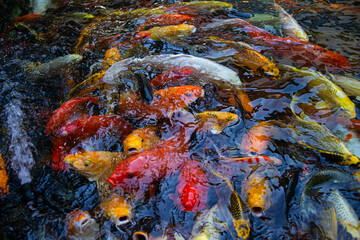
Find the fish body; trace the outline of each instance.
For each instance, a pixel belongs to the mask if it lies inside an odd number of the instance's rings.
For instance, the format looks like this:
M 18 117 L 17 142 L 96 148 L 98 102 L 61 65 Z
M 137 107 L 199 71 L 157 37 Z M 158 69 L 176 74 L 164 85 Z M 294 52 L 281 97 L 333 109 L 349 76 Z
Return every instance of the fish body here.
M 147 126 L 147 127 L 134 130 L 133 132 L 126 137 L 123 143 L 124 147 L 124 153 L 125 153 L 127 157 L 129 157 L 133 155 L 147 150 L 159 143 L 161 140 L 159 136 L 157 135 L 155 127 L 151 125 Z
M 304 30 L 302 28 L 292 16 L 285 11 L 282 7 L 275 3 L 274 4 L 274 8 L 278 10 L 279 14 L 279 19 L 282 25 L 285 35 L 291 38 L 302 41 L 308 42 L 308 37 Z
M 178 180 L 178 184 L 176 188 L 176 193 L 173 198 L 175 205 L 179 207 L 181 211 L 186 211 L 197 212 L 202 210 L 207 207 L 206 201 L 207 202 L 208 193 L 210 189 L 208 183 L 207 177 L 199 162 L 192 160 L 187 162 L 182 166 L 180 170 L 180 174 Z
M 218 31 L 221 29 L 230 29 L 235 32 L 246 33 L 254 44 L 259 44 L 266 47 L 269 47 L 269 51 L 279 56 L 293 61 L 298 62 L 304 66 L 314 66 L 318 68 L 325 69 L 325 67 L 329 70 L 338 72 L 343 70 L 350 71 L 351 67 L 349 60 L 343 56 L 314 44 L 289 38 L 283 38 L 272 34 L 260 28 L 256 27 L 244 20 L 240 19 L 231 19 L 227 20 L 215 22 L 202 27 L 203 30 L 208 31 L 214 30 Z
M 205 112 L 195 114 L 195 118 L 201 130 L 208 131 L 209 131 L 214 134 L 218 134 L 222 132 L 224 128 L 238 120 L 238 116 L 239 115 L 228 112 L 212 111 L 203 111 Z
M 340 222 L 343 227 L 345 228 L 348 233 L 350 233 L 353 238 L 358 239 L 360 238 L 360 223 L 358 217 L 353 208 L 343 196 L 337 190 L 333 190 L 328 193 L 326 199 L 327 202 L 333 203 L 335 210 L 338 222 Z
M 250 233 L 250 221 L 247 215 L 246 214 L 246 207 L 239 195 L 234 191 L 231 193 L 230 200 L 229 209 L 231 214 L 233 217 L 233 221 L 235 229 L 237 236 L 245 240 L 249 237 Z
M 329 156 L 333 160 L 342 165 L 359 165 L 360 162 L 359 158 L 352 154 L 349 150 L 340 139 L 333 134 L 329 129 L 321 125 L 316 122 L 310 122 L 303 119 L 295 115 L 292 125 L 288 125 L 290 133 L 294 139 L 309 148 L 317 150 L 322 154 Z
M 280 69 L 289 70 L 301 74 L 304 78 L 307 83 L 306 87 L 308 91 L 312 92 L 316 95 L 332 108 L 337 109 L 342 112 L 338 113 L 349 118 L 354 118 L 356 115 L 355 109 L 355 105 L 348 97 L 342 89 L 332 82 L 319 72 L 308 69 L 299 69 L 290 66 L 282 65 Z
M 159 89 L 159 88 L 163 88 L 163 86 L 167 86 L 172 87 L 182 85 L 188 76 L 193 74 L 193 71 L 186 69 L 170 69 L 159 75 L 153 79 L 150 82 L 152 86 Z
M 194 86 L 190 85 L 185 85 L 183 86 L 173 87 L 166 89 L 162 89 L 154 92 L 154 96 L 153 100 L 150 105 L 143 102 L 135 99 L 134 96 L 129 97 L 127 96 L 121 96 L 118 102 L 117 113 L 122 116 L 133 117 L 140 119 L 153 119 L 170 118 L 177 111 L 187 106 L 198 98 L 204 94 L 201 87 Z
M 82 60 L 84 58 L 80 55 L 76 54 L 70 54 L 60 57 L 56 58 L 45 63 L 39 65 L 35 68 L 28 67 L 24 66 L 24 69 L 30 78 L 39 80 L 44 79 L 53 78 L 60 75 L 64 73 L 64 69 L 65 70 L 71 67 Z
M 222 221 L 222 214 L 221 210 L 218 205 L 219 204 L 215 204 L 212 208 L 202 211 L 200 215 L 196 218 L 196 221 L 192 229 L 190 240 L 208 240 L 212 239 L 216 240 L 221 239 L 221 233 L 227 229 L 228 227 L 226 223 Z
M 168 40 L 172 41 L 175 40 L 179 40 L 195 32 L 196 31 L 196 27 L 192 25 L 186 24 L 180 24 L 178 25 L 172 25 L 160 27 L 154 27 L 145 32 L 139 32 L 140 37 L 148 34 L 148 36 L 153 40 L 158 40 L 156 41 L 164 40 Z
M 132 217 L 132 207 L 124 197 L 117 194 L 111 194 L 101 199 L 101 202 L 100 207 L 103 211 L 105 217 L 112 221 L 116 226 L 120 226 L 130 222 Z
M 180 132 L 167 140 L 161 142 L 150 149 L 126 159 L 118 165 L 112 175 L 106 180 L 115 188 L 121 188 L 128 192 L 141 196 L 143 196 L 144 192 L 148 190 L 149 185 L 165 177 L 175 173 L 189 158 L 188 148 L 189 136 L 185 129 Z
M 77 108 L 78 108 L 82 105 L 85 105 L 89 103 L 93 103 L 98 104 L 97 98 L 93 97 L 87 97 L 83 98 L 74 98 L 70 100 L 65 103 L 58 109 L 55 112 L 51 117 L 48 122 L 45 128 L 45 133 L 48 135 L 54 132 L 55 132 L 64 125 L 70 120 L 71 115 L 73 115 Z
M 121 60 L 122 60 L 122 58 L 118 49 L 114 47 L 109 49 L 105 52 L 104 60 L 102 66 L 102 70 L 106 70 L 112 66 L 115 63 Z
M 64 163 L 68 165 L 72 169 L 77 171 L 88 178 L 89 180 L 94 181 L 99 181 L 103 182 L 110 176 L 117 165 L 125 159 L 125 154 L 123 153 L 103 151 L 92 151 L 86 150 L 88 151 L 67 155 L 64 159 Z
M 86 240 L 84 239 L 92 240 L 96 240 L 100 239 L 100 232 L 99 225 L 91 216 L 88 211 L 77 210 L 69 214 L 68 213 L 66 226 L 65 228 L 65 232 L 68 239 L 73 240 Z
M 328 73 L 329 77 L 330 76 L 329 80 L 330 80 L 337 85 L 341 87 L 348 96 L 353 96 L 360 100 L 360 82 L 357 80 L 353 78 L 343 76 L 335 74 L 332 74 Z
M 9 193 L 8 179 L 8 175 L 7 174 L 5 162 L 2 156 L 0 154 L 0 197 L 2 197 Z
M 172 69 L 186 69 L 190 70 L 202 81 L 206 83 L 208 82 L 234 84 L 232 85 L 238 86 L 242 84 L 237 74 L 233 70 L 207 59 L 183 54 L 164 54 L 162 55 L 155 55 L 142 58 L 133 58 L 125 59 L 116 63 L 106 71 L 103 80 L 105 83 L 112 84 L 118 84 L 119 80 L 127 76 L 129 67 L 140 67 L 144 69 L 149 68 L 161 70 L 162 72 Z
M 225 44 L 229 47 L 233 48 L 237 51 L 233 55 L 232 60 L 236 65 L 240 66 L 244 66 L 249 68 L 257 74 L 260 75 L 265 75 L 271 77 L 276 77 L 279 75 L 279 71 L 275 64 L 267 58 L 254 50 L 248 45 L 240 42 L 236 42 L 223 39 L 216 37 L 209 37 L 210 40 L 216 42 Z
M 102 71 L 92 75 L 88 78 L 71 89 L 69 95 L 68 99 L 76 97 L 84 97 L 93 96 L 93 92 L 98 89 L 105 84 L 102 81 L 102 77 L 104 76 L 105 72 L 106 71 Z
M 65 125 L 59 129 L 56 133 L 58 137 L 54 142 L 53 147 L 53 168 L 60 170 L 64 170 L 65 166 L 63 160 L 65 156 L 71 149 L 82 141 L 92 136 L 100 136 L 112 132 L 117 135 L 120 141 L 123 141 L 127 135 L 131 133 L 133 129 L 132 126 L 119 116 L 114 115 L 112 116 L 94 116 L 87 118 L 83 118 L 75 120 L 70 123 Z
M 241 152 L 248 155 L 253 153 L 260 154 L 264 154 L 264 153 L 268 147 L 269 142 L 271 137 L 277 130 L 276 126 L 269 122 L 270 123 L 263 121 L 258 124 L 250 128 L 248 132 L 244 135 L 241 142 L 240 147 Z
M 180 5 L 184 5 L 187 7 L 196 9 L 201 10 L 207 10 L 211 12 L 213 12 L 221 10 L 225 10 L 229 11 L 233 8 L 232 4 L 224 2 L 218 1 L 196 1 L 192 2 L 180 2 L 176 4 Z
M 158 16 L 156 16 L 145 21 L 138 29 L 138 31 L 143 31 L 152 27 L 159 27 L 171 25 L 177 25 L 194 20 L 194 18 L 187 15 L 181 14 L 177 14 L 173 13 L 175 14 L 165 14 Z
M 246 201 L 253 215 L 258 217 L 262 215 L 266 210 L 270 208 L 271 204 L 271 198 L 272 192 L 271 187 L 269 182 L 266 178 L 262 173 L 256 172 L 249 177 L 245 180 L 242 186 L 242 190 L 246 196 Z

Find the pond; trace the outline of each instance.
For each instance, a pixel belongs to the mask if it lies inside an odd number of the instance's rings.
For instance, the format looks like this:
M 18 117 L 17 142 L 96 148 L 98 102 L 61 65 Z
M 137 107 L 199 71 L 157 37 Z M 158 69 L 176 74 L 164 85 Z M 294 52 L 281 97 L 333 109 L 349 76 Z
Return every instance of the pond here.
M 0 152 L 0 239 L 359 239 L 360 189 L 360 6 L 358 1 L 300 0 L 206 1 L 153 1 L 67 0 L 49 2 L 35 1 L 36 13 L 13 10 L 10 18 L 3 17 L 0 41 L 0 118 L 2 126 Z M 17 8 L 5 1 L 0 1 L 4 6 Z

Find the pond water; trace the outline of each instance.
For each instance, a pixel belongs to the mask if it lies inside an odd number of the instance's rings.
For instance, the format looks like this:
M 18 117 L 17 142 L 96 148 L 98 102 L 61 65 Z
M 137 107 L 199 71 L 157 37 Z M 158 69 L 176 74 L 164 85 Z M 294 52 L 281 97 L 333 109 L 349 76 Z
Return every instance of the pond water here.
M 0 239 L 356 239 L 360 238 L 359 216 L 360 212 L 360 120 L 360 5 L 358 1 L 280 0 L 275 1 L 297 21 L 309 37 L 308 43 L 287 38 L 286 27 L 290 25 L 290 18 L 282 23 L 273 1 L 244 1 L 183 3 L 176 1 L 70 1 L 53 1 L 42 14 L 30 14 L 0 25 L 4 27 L 0 40 L 0 118 L 2 126 L 0 150 L 8 177 L 8 189 L 0 191 Z M 99 166 L 102 159 L 111 159 L 105 165 L 87 175 L 74 168 Z M 134 129 L 144 129 L 142 142 L 136 145 L 138 138 L 124 140 Z M 84 222 L 76 218 L 79 210 L 88 212 Z M 69 224 L 71 218 L 85 226 L 82 233 L 77 224 Z M 37 12 L 42 12 L 41 2 L 35 1 Z M 65 105 L 68 112 L 55 111 Z M 122 209 L 117 212 L 109 211 L 115 206 Z

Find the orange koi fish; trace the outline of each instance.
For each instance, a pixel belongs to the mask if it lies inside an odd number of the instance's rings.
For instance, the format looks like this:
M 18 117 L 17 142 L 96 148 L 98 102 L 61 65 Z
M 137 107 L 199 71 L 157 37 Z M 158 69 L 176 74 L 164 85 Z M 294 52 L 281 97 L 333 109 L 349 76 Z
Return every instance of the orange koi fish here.
M 56 139 L 53 148 L 53 167 L 58 170 L 64 170 L 65 166 L 63 160 L 65 156 L 71 149 L 82 141 L 92 136 L 98 135 L 102 135 L 110 131 L 114 132 L 121 142 L 123 141 L 127 135 L 131 133 L 133 129 L 132 126 L 119 116 L 114 115 L 112 116 L 93 116 L 89 118 L 84 118 L 78 119 L 60 128 L 57 132 L 58 139 Z
M 150 84 L 155 88 L 160 89 L 158 88 L 163 88 L 164 85 L 172 87 L 176 86 L 183 85 L 184 81 L 188 76 L 193 74 L 193 71 L 186 69 L 171 69 L 159 75 L 158 76 L 151 80 Z
M 141 101 L 137 100 L 133 97 L 126 96 L 121 96 L 118 102 L 117 112 L 120 116 L 133 117 L 137 119 L 153 119 L 170 118 L 177 111 L 187 106 L 192 102 L 203 95 L 202 88 L 196 86 L 187 85 L 183 86 L 173 87 L 166 89 L 159 90 L 154 92 L 154 96 L 153 100 L 149 105 Z
M 97 98 L 93 97 L 86 97 L 84 98 L 75 98 L 70 100 L 65 103 L 52 115 L 47 124 L 45 128 L 45 132 L 48 136 L 49 135 L 54 132 L 55 132 L 69 121 L 71 116 L 73 115 L 76 110 L 76 109 L 85 104 L 91 103 L 98 104 Z
M 266 150 L 268 146 L 269 142 L 269 137 L 272 133 L 274 126 L 266 122 L 260 122 L 260 123 L 250 128 L 250 130 L 243 136 L 241 144 L 240 143 L 240 148 L 243 154 L 250 154 L 254 152 L 254 153 L 259 154 L 263 154 Z
M 130 205 L 125 198 L 116 194 L 112 194 L 114 195 L 107 196 L 103 198 L 101 203 L 100 206 L 104 213 L 104 216 L 112 221 L 116 226 L 120 226 L 130 222 L 132 215 L 132 209 Z
M 123 143 L 124 147 L 124 151 L 127 157 L 134 155 L 149 149 L 160 142 L 161 140 L 159 136 L 157 135 L 155 127 L 151 125 L 147 126 L 147 127 L 134 130 L 133 132 L 126 137 Z
M 159 181 L 167 176 L 175 173 L 189 158 L 188 146 L 190 138 L 190 134 L 183 128 L 180 132 L 167 140 L 161 142 L 148 150 L 133 156 L 120 163 L 118 165 L 113 173 L 107 180 L 114 188 L 122 188 L 125 192 L 129 192 L 136 195 L 140 199 L 153 183 Z
M 194 18 L 187 15 L 181 14 L 163 14 L 165 15 L 156 16 L 145 21 L 138 29 L 138 31 L 143 31 L 148 28 L 157 27 L 159 27 L 171 25 L 177 25 L 190 21 L 194 20 Z
M 72 240 L 87 239 L 92 240 L 96 240 L 100 238 L 100 232 L 99 225 L 91 216 L 88 211 L 76 210 L 78 211 L 74 211 L 67 215 L 67 222 L 65 228 L 65 232 L 68 239 Z
M 8 181 L 8 176 L 6 170 L 6 166 L 4 160 L 0 154 L 0 197 L 2 197 L 7 194 L 8 194 L 9 190 Z
M 247 34 L 255 44 L 259 44 L 268 47 L 271 52 L 279 56 L 299 63 L 305 66 L 314 66 L 323 69 L 327 68 L 329 70 L 336 72 L 343 70 L 350 71 L 351 67 L 349 60 L 345 57 L 339 54 L 326 49 L 314 44 L 290 38 L 284 38 L 276 36 L 241 19 L 230 19 L 219 22 L 212 23 L 202 28 L 205 30 L 209 30 L 225 28 L 231 28 L 235 31 Z
M 196 212 L 205 209 L 207 206 L 206 202 L 207 200 L 209 189 L 208 181 L 206 175 L 204 171 L 201 167 L 199 161 L 192 160 L 187 162 L 182 166 L 180 170 L 180 174 L 178 180 L 178 184 L 176 188 L 176 192 L 175 196 L 170 196 L 174 201 L 175 205 L 179 207 L 181 211 L 187 211 Z

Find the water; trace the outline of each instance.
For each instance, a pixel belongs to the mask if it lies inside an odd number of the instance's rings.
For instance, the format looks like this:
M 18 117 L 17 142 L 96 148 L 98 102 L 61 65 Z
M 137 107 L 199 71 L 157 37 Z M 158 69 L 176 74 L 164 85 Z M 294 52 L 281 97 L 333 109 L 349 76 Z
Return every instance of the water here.
M 83 59 L 70 66 L 64 64 L 62 69 L 53 72 L 46 78 L 34 78 L 31 67 L 73 53 L 82 47 L 76 47 L 80 35 L 84 28 L 94 21 L 90 15 L 82 14 L 103 15 L 124 6 L 131 6 L 136 2 L 112 1 L 86 1 L 74 0 L 61 4 L 59 0 L 45 13 L 45 3 L 37 0 L 34 12 L 43 12 L 43 17 L 22 20 L 25 26 L 10 25 L 0 39 L 0 82 L 1 86 L 0 107 L 2 128 L 1 135 L 1 151 L 6 163 L 9 176 L 10 194 L 0 199 L 0 239 L 66 239 L 65 228 L 67 216 L 75 210 L 89 211 L 101 227 L 102 239 L 130 239 L 136 230 L 148 231 L 151 237 L 159 237 L 164 234 L 170 237 L 180 233 L 186 240 L 190 237 L 197 213 L 191 212 L 182 212 L 170 196 L 176 195 L 179 173 L 171 174 L 153 186 L 150 198 L 143 200 L 132 199 L 134 214 L 132 223 L 124 227 L 118 227 L 101 215 L 99 207 L 101 199 L 95 182 L 90 182 L 75 171 L 57 171 L 52 168 L 54 144 L 54 136 L 45 135 L 45 127 L 53 112 L 69 99 L 69 91 L 92 74 L 100 71 L 103 63 L 105 49 L 84 47 L 80 53 Z M 295 137 L 292 130 L 297 127 L 289 107 L 293 96 L 298 92 L 305 93 L 303 78 L 297 74 L 284 71 L 282 77 L 275 81 L 267 77 L 255 76 L 248 69 L 236 66 L 229 58 L 229 53 L 216 44 L 217 50 L 210 49 L 208 43 L 203 43 L 204 33 L 199 30 L 185 39 L 157 41 L 149 39 L 135 45 L 130 41 L 137 36 L 131 35 L 145 19 L 108 19 L 104 18 L 83 38 L 90 43 L 120 33 L 126 33 L 130 40 L 119 50 L 124 57 L 143 57 L 153 54 L 191 54 L 199 57 L 212 55 L 223 65 L 235 71 L 244 83 L 240 88 L 244 90 L 255 109 L 251 114 L 230 99 L 233 93 L 225 87 L 220 88 L 215 84 L 203 84 L 205 95 L 194 102 L 186 110 L 192 114 L 175 113 L 171 122 L 163 120 L 156 125 L 163 138 L 167 139 L 180 129 L 181 121 L 194 119 L 193 114 L 208 110 L 228 111 L 238 115 L 239 120 L 229 126 L 220 134 L 197 132 L 191 136 L 189 151 L 191 158 L 201 161 L 207 174 L 210 187 L 206 204 L 209 209 L 221 199 L 225 208 L 228 200 L 229 190 L 224 181 L 211 175 L 208 166 L 218 170 L 222 175 L 231 179 L 231 183 L 242 199 L 246 202 L 245 182 L 249 175 L 257 172 L 255 165 L 241 164 L 226 166 L 216 151 L 227 157 L 241 158 L 254 153 L 246 150 L 242 144 L 245 135 L 260 122 L 265 121 L 272 123 L 273 136 L 261 140 L 266 144 L 262 154 L 277 158 L 283 163 L 261 171 L 268 178 L 272 193 L 270 206 L 260 218 L 249 213 L 251 233 L 249 239 L 323 239 L 323 234 L 317 225 L 322 223 L 317 220 L 313 223 L 305 215 L 300 203 L 301 193 L 309 176 L 326 168 L 340 169 L 349 177 L 358 172 L 356 168 L 337 164 L 327 155 L 304 145 L 300 142 L 316 143 L 322 136 L 313 132 Z M 359 3 L 355 1 L 334 1 L 328 2 L 300 0 L 295 3 L 283 1 L 283 7 L 290 12 L 310 36 L 310 42 L 341 54 L 350 60 L 352 68 L 350 75 L 360 77 L 360 52 Z M 273 1 L 233 1 L 234 7 L 238 10 L 230 13 L 213 12 L 195 19 L 195 24 L 206 25 L 211 19 L 246 18 L 256 13 L 278 15 L 271 7 Z M 94 136 L 74 144 L 69 140 L 69 153 L 87 150 L 122 151 L 122 144 L 112 133 L 99 136 Z M 317 186 L 321 200 L 325 199 L 331 188 L 339 191 L 354 209 L 355 213 L 360 216 L 358 183 L 350 184 L 330 183 Z M 358 129 L 347 132 L 345 125 L 336 126 L 334 111 L 314 111 L 311 101 L 299 106 L 342 137 L 343 141 L 351 135 L 360 134 Z M 275 20 L 252 23 L 278 35 L 283 34 Z M 301 63 L 291 61 L 284 56 L 279 56 L 270 52 L 264 52 L 277 64 L 290 64 L 301 68 Z M 104 114 L 109 110 L 101 108 L 87 112 L 87 106 L 78 108 L 72 118 L 87 114 Z M 175 1 L 147 2 L 137 3 L 146 8 L 169 4 Z M 162 72 L 148 66 L 144 76 L 150 80 Z M 359 148 L 359 140 L 355 138 L 345 142 L 350 150 Z M 210 32 L 217 37 L 230 38 L 231 30 Z M 222 230 L 221 239 L 233 239 L 237 232 Z M 136 128 L 144 127 L 146 123 L 133 118 L 126 118 Z M 338 236 L 351 239 L 351 235 L 339 224 Z M 85 96 L 103 94 L 101 85 L 98 90 L 80 92 Z M 351 101 L 355 104 L 356 118 L 359 119 L 360 103 L 352 96 Z M 237 33 L 234 38 L 254 45 L 248 37 Z M 132 79 L 128 79 L 124 87 L 137 87 Z M 199 79 L 190 77 L 184 80 L 195 85 Z M 303 99 L 317 101 L 317 97 L 305 95 Z M 231 217 L 228 213 L 230 220 L 222 219 L 232 226 Z

